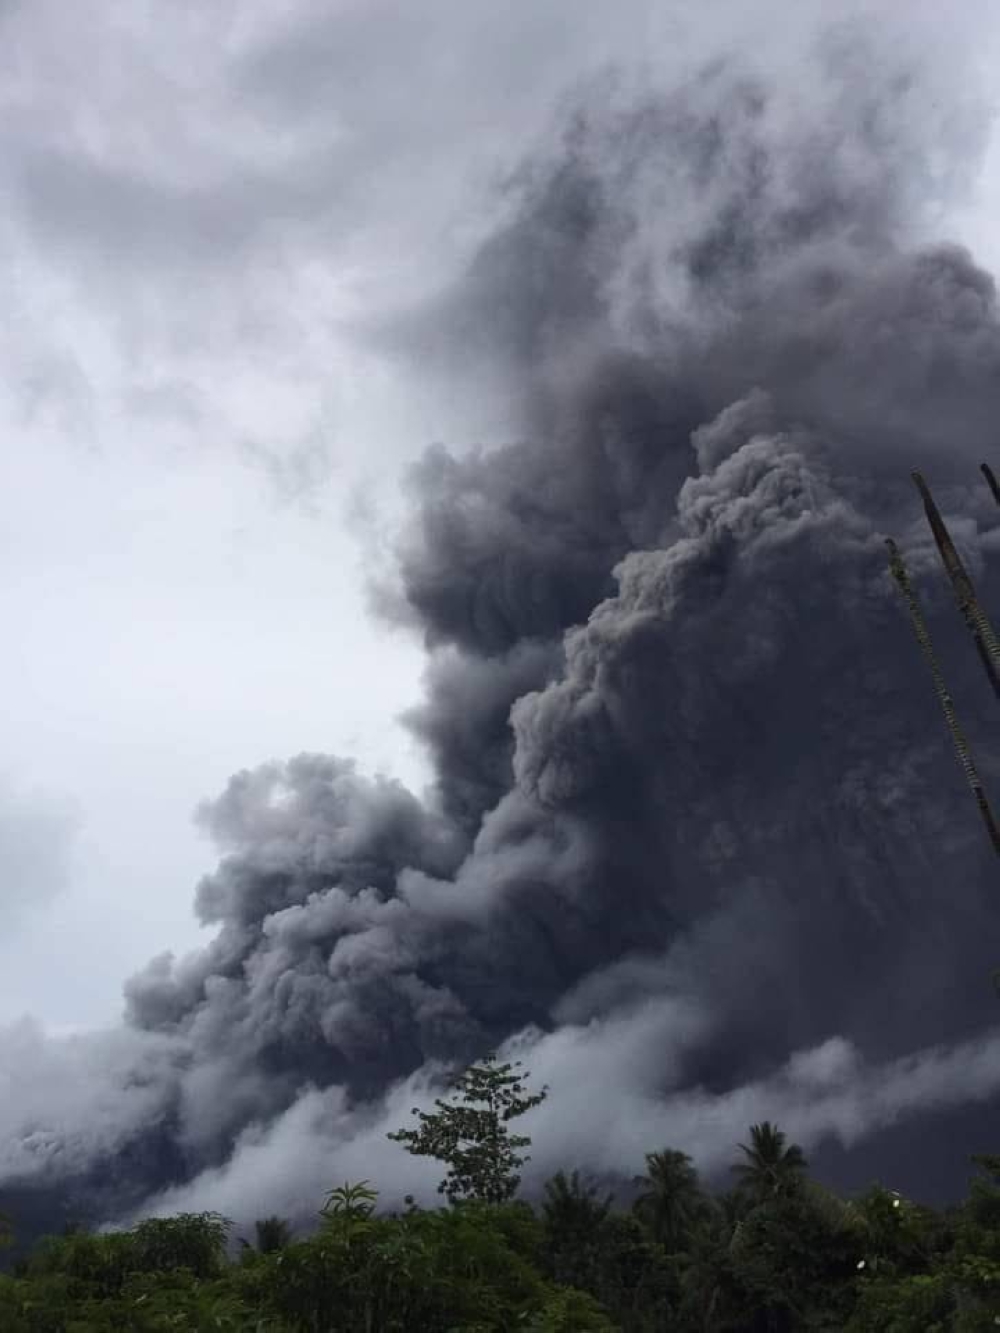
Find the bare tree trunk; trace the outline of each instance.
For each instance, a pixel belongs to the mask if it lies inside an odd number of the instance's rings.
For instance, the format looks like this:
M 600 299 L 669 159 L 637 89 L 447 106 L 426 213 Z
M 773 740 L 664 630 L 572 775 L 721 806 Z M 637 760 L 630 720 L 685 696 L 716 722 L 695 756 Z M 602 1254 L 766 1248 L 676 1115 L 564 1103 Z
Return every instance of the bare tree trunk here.
M 719 1287 L 717 1283 L 713 1288 L 703 1324 L 703 1333 L 710 1333 L 711 1325 L 711 1320 L 717 1301 L 719 1293 Z
M 996 502 L 1000 507 L 1000 487 L 992 470 L 987 463 L 980 464 L 980 466 Z
M 952 584 L 959 608 L 972 635 L 988 678 L 996 694 L 1000 698 L 1000 645 L 990 622 L 983 611 L 971 580 L 961 560 L 929 489 L 922 475 L 915 471 L 912 476 L 922 498 L 926 515 L 946 572 Z
M 930 668 L 934 684 L 957 755 L 979 808 L 995 851 L 1000 855 L 1000 833 L 964 734 L 959 724 L 953 702 L 942 675 L 924 618 L 904 564 L 894 540 L 887 538 L 890 571 L 906 600 L 915 634 Z

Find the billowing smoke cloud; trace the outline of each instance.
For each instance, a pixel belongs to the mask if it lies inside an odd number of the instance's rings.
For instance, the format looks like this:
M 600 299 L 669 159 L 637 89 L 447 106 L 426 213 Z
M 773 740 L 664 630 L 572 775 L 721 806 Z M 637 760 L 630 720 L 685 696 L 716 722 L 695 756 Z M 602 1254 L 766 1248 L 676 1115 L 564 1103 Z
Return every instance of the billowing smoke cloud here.
M 885 566 L 884 534 L 903 544 L 988 782 L 1000 777 L 988 745 L 991 696 L 958 626 L 907 471 L 925 468 L 976 581 L 987 591 L 1000 578 L 997 512 L 977 473 L 1000 415 L 1000 324 L 993 281 L 963 249 L 922 239 L 929 206 L 952 186 L 942 167 L 969 126 L 928 95 L 928 73 L 841 30 L 820 41 L 790 96 L 727 62 L 665 91 L 605 78 L 584 88 L 560 145 L 540 155 L 509 185 L 504 218 L 453 288 L 377 335 L 434 371 L 506 387 L 523 439 L 490 451 L 431 449 L 411 475 L 412 517 L 400 540 L 400 579 L 379 601 L 423 635 L 429 652 L 426 700 L 409 719 L 435 762 L 436 782 L 423 799 L 338 759 L 311 754 L 238 775 L 202 815 L 224 858 L 197 890 L 197 912 L 218 934 L 205 951 L 177 962 L 165 954 L 128 982 L 125 1030 L 53 1049 L 22 1030 L 3 1039 L 20 1072 L 4 1112 L 3 1173 L 11 1184 L 110 1181 L 102 1208 L 220 1206 L 240 1213 L 313 1207 L 316 1176 L 372 1175 L 391 1193 L 424 1188 L 434 1175 L 384 1143 L 438 1072 L 507 1041 L 554 1089 L 536 1116 L 536 1173 L 567 1160 L 628 1172 L 668 1140 L 715 1169 L 751 1119 L 769 1115 L 815 1146 L 831 1135 L 849 1145 L 907 1115 L 999 1092 L 989 975 L 999 953 L 994 864 Z

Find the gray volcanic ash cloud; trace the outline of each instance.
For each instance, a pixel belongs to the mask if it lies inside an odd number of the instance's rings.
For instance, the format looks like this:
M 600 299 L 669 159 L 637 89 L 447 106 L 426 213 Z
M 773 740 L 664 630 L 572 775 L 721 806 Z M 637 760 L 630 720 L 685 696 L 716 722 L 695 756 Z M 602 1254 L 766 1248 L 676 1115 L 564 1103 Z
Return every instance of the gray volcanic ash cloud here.
M 920 244 L 914 219 L 937 188 L 955 127 L 927 102 L 925 75 L 842 32 L 821 43 L 809 68 L 815 99 L 803 109 L 744 70 L 722 62 L 664 93 L 603 80 L 585 90 L 559 147 L 542 154 L 511 183 L 505 219 L 450 290 L 378 335 L 436 371 L 505 385 L 523 422 L 523 439 L 488 451 L 431 449 L 414 470 L 398 583 L 380 602 L 423 634 L 429 653 L 426 700 L 409 720 L 435 760 L 436 782 L 422 801 L 389 779 L 367 780 L 347 760 L 310 754 L 241 774 L 201 814 L 224 856 L 197 890 L 197 913 L 218 932 L 206 950 L 178 962 L 164 955 L 128 983 L 124 1032 L 53 1045 L 20 1031 L 17 1082 L 2 1110 L 2 1173 L 9 1183 L 91 1181 L 123 1161 L 101 1206 L 311 1207 L 317 1172 L 374 1176 L 390 1193 L 426 1180 L 383 1142 L 432 1073 L 509 1040 L 554 1090 L 537 1119 L 536 1169 L 562 1164 L 561 1143 L 583 1163 L 629 1172 L 666 1137 L 713 1167 L 751 1118 L 770 1115 L 812 1145 L 833 1134 L 850 1143 L 906 1114 L 1000 1091 L 990 1071 L 991 969 L 1000 957 L 995 870 L 885 564 L 884 533 L 903 543 L 940 643 L 957 642 L 945 665 L 988 779 L 998 780 L 987 686 L 961 635 L 907 473 L 925 466 L 980 587 L 1000 586 L 997 511 L 976 473 L 1000 411 L 1000 321 L 993 282 L 960 247 Z

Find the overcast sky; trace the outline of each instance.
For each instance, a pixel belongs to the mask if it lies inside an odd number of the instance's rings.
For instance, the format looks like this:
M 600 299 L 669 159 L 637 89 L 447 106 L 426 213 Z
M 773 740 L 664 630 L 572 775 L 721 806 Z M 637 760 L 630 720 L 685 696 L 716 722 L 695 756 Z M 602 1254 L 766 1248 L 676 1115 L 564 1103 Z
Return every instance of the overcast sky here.
M 0 445 L 0 595 L 8 644 L 0 659 L 3 722 L 0 768 L 0 1021 L 30 1012 L 56 1028 L 97 1024 L 119 1013 L 122 979 L 166 946 L 182 952 L 199 938 L 191 907 L 195 883 L 216 858 L 190 817 L 236 770 L 303 750 L 342 753 L 419 785 L 427 768 L 395 716 L 419 696 L 421 646 L 368 613 L 362 576 L 384 549 L 400 467 L 436 438 L 454 446 L 503 434 L 503 408 L 484 402 L 479 420 L 456 386 L 420 384 L 358 331 L 372 312 L 406 303 L 455 268 L 487 226 L 494 186 L 542 132 L 571 80 L 610 60 L 646 59 L 680 66 L 711 24 L 716 40 L 753 47 L 776 8 L 786 17 L 761 58 L 781 62 L 788 29 L 809 21 L 810 6 L 715 3 L 696 21 L 686 5 L 535 0 L 516 9 L 472 0 L 143 3 L 6 0 L 0 16 L 1 245 Z M 955 208 L 948 227 L 995 271 L 998 263 L 999 156 L 989 152 L 970 196 Z M 887 2 L 867 9 L 910 13 L 919 39 L 947 44 L 956 35 L 937 7 Z M 960 20 L 970 28 L 986 10 L 966 2 Z

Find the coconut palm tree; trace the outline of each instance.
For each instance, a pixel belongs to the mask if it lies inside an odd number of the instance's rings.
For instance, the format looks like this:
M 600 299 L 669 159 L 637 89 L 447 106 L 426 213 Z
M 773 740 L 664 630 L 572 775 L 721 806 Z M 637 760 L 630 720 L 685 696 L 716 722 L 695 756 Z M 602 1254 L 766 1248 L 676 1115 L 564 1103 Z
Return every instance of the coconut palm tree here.
M 569 1236 L 588 1239 L 595 1233 L 608 1215 L 613 1199 L 610 1193 L 602 1200 L 596 1185 L 582 1182 L 576 1169 L 569 1177 L 561 1170 L 544 1185 L 545 1196 L 542 1206 L 542 1219 L 551 1237 L 563 1239 Z
M 757 1202 L 794 1188 L 801 1182 L 808 1167 L 807 1160 L 800 1146 L 794 1143 L 786 1146 L 786 1134 L 768 1121 L 750 1127 L 750 1144 L 738 1144 L 739 1150 L 745 1154 L 747 1160 L 734 1165 L 731 1170 L 739 1179 L 739 1188 Z
M 583 1181 L 575 1169 L 569 1177 L 561 1170 L 545 1184 L 541 1213 L 544 1240 L 543 1246 L 546 1265 L 553 1279 L 562 1284 L 592 1290 L 600 1264 L 600 1257 L 605 1239 L 605 1227 L 613 1199 L 611 1193 L 602 1199 L 595 1184 Z
M 282 1249 L 291 1242 L 291 1227 L 287 1220 L 277 1216 L 269 1216 L 255 1222 L 257 1249 L 260 1253 L 268 1253 Z
M 647 1174 L 633 1178 L 642 1191 L 633 1204 L 633 1211 L 655 1239 L 671 1253 L 683 1248 L 695 1229 L 705 1221 L 710 1211 L 710 1204 L 701 1187 L 697 1172 L 689 1156 L 681 1151 L 670 1149 L 646 1155 Z

